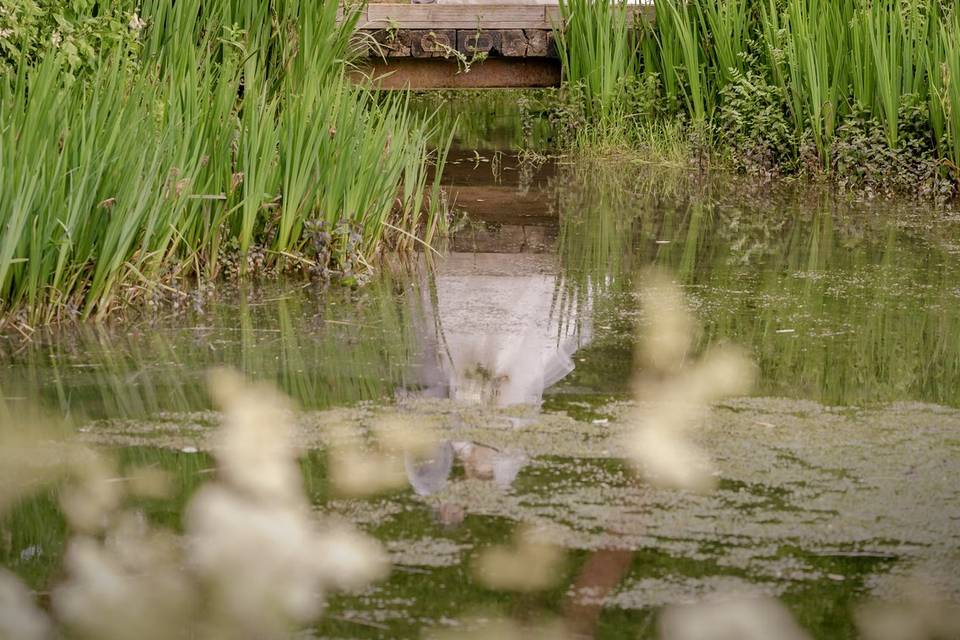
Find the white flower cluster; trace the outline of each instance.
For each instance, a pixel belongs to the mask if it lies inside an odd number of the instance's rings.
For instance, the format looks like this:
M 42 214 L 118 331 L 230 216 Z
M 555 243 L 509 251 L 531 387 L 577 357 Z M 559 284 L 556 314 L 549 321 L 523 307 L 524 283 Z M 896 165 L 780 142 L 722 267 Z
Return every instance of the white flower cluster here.
M 211 378 L 211 392 L 224 411 L 224 423 L 215 443 L 218 477 L 199 489 L 186 507 L 183 535 L 151 525 L 140 511 L 124 507 L 128 494 L 156 496 L 166 484 L 153 473 L 134 472 L 129 478 L 118 478 L 109 462 L 91 451 L 76 449 L 70 457 L 76 482 L 62 491 L 62 507 L 75 534 L 68 544 L 65 559 L 65 578 L 51 593 L 52 614 L 45 614 L 33 604 L 31 594 L 12 574 L 0 573 L 0 639 L 22 640 L 46 639 L 55 627 L 61 627 L 67 635 L 98 640 L 192 638 L 284 638 L 292 629 L 315 621 L 321 615 L 325 594 L 333 590 L 356 589 L 385 576 L 389 566 L 385 550 L 374 540 L 340 523 L 326 523 L 319 519 L 304 494 L 294 441 L 292 414 L 281 397 L 270 389 L 247 385 L 235 374 L 217 371 Z
M 225 427 L 214 451 L 222 477 L 201 489 L 188 507 L 186 521 L 189 561 L 212 595 L 212 606 L 218 629 L 234 627 L 237 634 L 255 637 L 275 637 L 287 624 L 305 624 L 319 617 L 326 589 L 357 587 L 384 575 L 387 568 L 386 552 L 372 540 L 339 527 L 321 527 L 304 495 L 293 443 L 291 416 L 280 397 L 269 389 L 246 386 L 233 373 L 217 372 L 210 387 L 225 412 Z
M 732 347 L 713 348 L 694 364 L 689 361 L 695 333 L 695 323 L 686 308 L 680 290 L 662 275 L 649 272 L 642 293 L 643 308 L 650 323 L 641 338 L 641 349 L 635 393 L 642 402 L 633 416 L 637 427 L 627 443 L 628 452 L 640 471 L 648 481 L 659 486 L 706 492 L 714 487 L 716 476 L 709 456 L 690 440 L 688 433 L 709 403 L 726 396 L 746 393 L 752 385 L 754 367 L 748 359 Z

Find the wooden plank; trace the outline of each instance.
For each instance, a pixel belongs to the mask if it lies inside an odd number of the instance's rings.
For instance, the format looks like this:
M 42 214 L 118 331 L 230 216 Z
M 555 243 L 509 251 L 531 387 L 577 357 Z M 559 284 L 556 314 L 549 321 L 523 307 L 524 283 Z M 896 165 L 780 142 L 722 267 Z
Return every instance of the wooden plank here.
M 397 29 L 366 30 L 370 37 L 361 41 L 366 45 L 366 55 L 372 57 L 417 57 L 422 58 L 455 56 L 457 52 L 465 55 L 486 54 L 511 58 L 534 57 L 557 57 L 552 30 L 495 29 L 478 31 L 474 29 L 464 30 L 441 29 L 425 30 Z
M 626 5 L 627 15 L 631 22 L 637 16 L 643 14 L 648 20 L 653 20 L 654 16 L 654 8 L 653 4 L 639 4 L 635 5 Z M 545 20 L 550 26 L 560 25 L 562 21 L 560 9 L 558 5 L 545 5 Z
M 370 4 L 367 9 L 367 22 L 358 24 L 360 29 L 393 28 L 426 29 L 436 28 L 457 29 L 551 28 L 550 24 L 545 21 L 545 5 L 450 5 Z
M 528 42 L 526 55 L 529 57 L 555 57 L 556 55 L 552 31 L 541 29 L 526 29 L 525 34 Z
M 409 31 L 411 44 L 412 55 L 419 58 L 440 57 L 447 57 L 457 50 L 457 31 L 448 29 L 437 29 L 435 30 L 423 30 Z
M 412 44 L 411 40 L 413 32 L 407 30 L 403 30 L 396 32 L 385 30 L 373 32 L 373 39 L 376 44 L 370 44 L 369 51 L 370 55 L 389 57 L 407 57 L 413 54 L 411 48 Z
M 551 29 L 560 24 L 560 10 L 558 5 L 536 4 L 461 4 L 457 5 L 376 3 L 368 5 L 357 26 L 362 29 Z M 645 14 L 648 19 L 654 19 L 654 10 L 652 4 L 626 6 L 629 15 Z

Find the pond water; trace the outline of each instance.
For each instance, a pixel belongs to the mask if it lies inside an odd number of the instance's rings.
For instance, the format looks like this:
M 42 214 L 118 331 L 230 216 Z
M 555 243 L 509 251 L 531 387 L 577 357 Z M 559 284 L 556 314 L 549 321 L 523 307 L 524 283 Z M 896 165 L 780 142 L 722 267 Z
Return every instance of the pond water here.
M 255 285 L 188 300 L 182 308 L 136 313 L 124 322 L 42 335 L 29 343 L 5 342 L 0 385 L 8 409 L 36 401 L 70 416 L 84 440 L 114 448 L 122 461 L 155 464 L 174 472 L 179 490 L 175 501 L 144 504 L 150 517 L 177 527 L 179 509 L 213 464 L 205 449 L 216 418 L 203 384 L 208 367 L 225 364 L 278 386 L 298 402 L 308 491 L 319 508 L 344 516 L 385 542 L 396 564 L 390 579 L 363 592 L 334 598 L 316 637 L 416 637 L 426 629 L 456 627 L 468 615 L 565 615 L 599 638 L 651 637 L 659 606 L 734 592 L 777 595 L 817 638 L 853 635 L 852 608 L 864 599 L 895 594 L 901 577 L 918 573 L 955 601 L 960 594 L 960 215 L 919 206 L 857 201 L 822 189 L 622 162 L 586 163 L 496 151 L 454 151 L 444 178 L 455 204 L 459 230 L 441 251 L 384 266 L 358 291 L 292 283 Z M 745 346 L 760 368 L 753 395 L 721 402 L 706 413 L 697 436 L 720 467 L 719 490 L 706 496 L 651 488 L 629 472 L 619 442 L 628 424 L 637 327 L 646 322 L 636 291 L 650 265 L 673 274 L 700 324 L 696 350 L 725 341 Z M 435 466 L 408 468 L 409 488 L 373 499 L 353 500 L 332 495 L 325 480 L 329 424 L 353 425 L 359 433 L 378 416 L 398 414 L 441 423 L 449 436 Z M 553 589 L 519 597 L 486 589 L 474 580 L 469 561 L 479 548 L 507 541 L 518 523 L 548 523 L 568 550 L 563 578 Z M 49 494 L 19 506 L 5 523 L 0 559 L 43 591 L 62 555 L 65 527 Z M 613 577 L 614 586 L 599 605 L 591 589 Z

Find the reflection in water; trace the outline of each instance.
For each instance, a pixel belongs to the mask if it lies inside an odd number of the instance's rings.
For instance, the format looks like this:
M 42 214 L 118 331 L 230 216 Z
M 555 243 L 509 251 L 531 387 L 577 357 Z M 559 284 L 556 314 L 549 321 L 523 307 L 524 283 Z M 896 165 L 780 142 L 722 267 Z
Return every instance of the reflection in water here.
M 726 340 L 749 347 L 761 370 L 757 394 L 804 398 L 837 405 L 913 400 L 960 406 L 960 252 L 956 215 L 887 202 L 856 203 L 829 193 L 785 185 L 761 187 L 726 176 L 696 178 L 658 173 L 656 169 L 612 172 L 574 166 L 560 181 L 561 223 L 560 256 L 574 279 L 587 273 L 610 286 L 594 298 L 595 340 L 581 355 L 583 362 L 565 382 L 576 388 L 603 377 L 610 391 L 620 391 L 631 361 L 625 355 L 632 341 L 635 277 L 639 267 L 655 264 L 677 275 L 703 326 L 699 347 Z M 611 371 L 611 352 L 620 355 L 616 371 Z
M 484 89 L 472 93 L 457 91 L 454 99 L 449 93 L 430 91 L 415 95 L 411 101 L 413 107 L 423 115 L 435 118 L 444 125 L 440 131 L 454 131 L 454 146 L 466 149 L 525 149 L 548 150 L 552 145 L 555 134 L 547 116 L 546 106 L 555 103 L 551 89 L 519 92 L 514 90 L 500 91 Z
M 848 604 L 897 556 L 943 564 L 953 547 L 950 482 L 956 467 L 955 412 L 910 402 L 852 411 L 783 399 L 743 399 L 717 409 L 716 450 L 726 475 L 713 499 L 657 502 L 615 462 L 619 399 L 627 397 L 636 324 L 646 312 L 634 295 L 643 266 L 656 265 L 675 273 L 702 327 L 695 352 L 726 339 L 749 348 L 760 366 L 759 395 L 809 399 L 837 405 L 918 400 L 960 406 L 960 263 L 956 219 L 889 205 L 848 203 L 820 191 L 760 188 L 728 177 L 704 178 L 634 167 L 536 166 L 453 157 L 447 168 L 458 206 L 478 219 L 459 233 L 446 260 L 408 270 L 383 269 L 361 292 L 282 286 L 236 291 L 176 315 L 144 318 L 122 326 L 84 327 L 24 343 L 0 341 L 0 397 L 15 412 L 32 398 L 78 418 L 156 418 L 119 425 L 93 424 L 88 429 L 149 446 L 120 452 L 139 466 L 161 465 L 181 477 L 186 496 L 210 464 L 204 453 L 156 449 L 172 433 L 199 440 L 213 418 L 202 380 L 209 366 L 226 364 L 281 387 L 307 409 L 360 404 L 356 410 L 310 413 L 303 426 L 322 430 L 334 422 L 352 425 L 366 438 L 371 416 L 396 414 L 386 403 L 402 395 L 435 396 L 500 408 L 486 411 L 436 404 L 455 433 L 429 456 L 406 461 L 406 479 L 444 526 L 462 526 L 456 533 L 437 530 L 405 496 L 368 502 L 329 500 L 407 552 L 446 550 L 450 565 L 406 566 L 379 595 L 345 602 L 343 612 L 363 611 L 415 638 L 424 620 L 446 618 L 467 601 L 496 597 L 465 585 L 460 545 L 494 543 L 515 521 L 540 517 L 569 525 L 571 556 L 612 541 L 596 529 L 624 528 L 630 550 L 597 553 L 579 567 L 573 592 L 590 591 L 593 600 L 568 600 L 567 614 L 585 630 L 632 629 L 647 622 L 636 611 L 754 576 L 786 588 L 820 638 L 852 635 Z M 35 572 L 33 584 L 43 590 L 62 551 L 63 526 L 52 495 L 39 508 L 26 503 L 0 558 Z M 306 463 L 314 501 L 331 498 L 324 453 L 311 452 Z M 539 408 L 569 412 L 574 418 L 541 415 L 535 427 L 524 420 Z M 147 505 L 160 520 L 171 517 L 168 504 Z M 421 408 L 402 407 L 404 418 L 430 417 Z M 608 592 L 620 605 L 604 607 L 596 595 Z M 357 625 L 325 635 L 356 637 Z M 481 516 L 464 520 L 472 500 Z M 384 636 L 384 628 L 370 627 L 370 637 Z M 629 588 L 614 593 L 626 574 Z
M 461 462 L 466 478 L 492 482 L 504 490 L 509 489 L 528 459 L 527 455 L 520 451 L 506 451 L 494 447 L 472 442 L 447 440 L 441 442 L 429 456 L 415 458 L 409 455 L 405 459 L 406 472 L 411 485 L 417 494 L 426 496 L 440 492 L 447 487 L 449 478 L 453 469 L 455 458 Z
M 173 316 L 143 318 L 121 327 L 88 327 L 39 338 L 24 346 L 14 338 L 0 342 L 0 393 L 13 405 L 29 397 L 76 417 L 131 417 L 210 408 L 201 380 L 207 367 L 227 363 L 253 378 L 270 380 L 308 409 L 394 398 L 399 389 L 502 404 L 544 401 L 547 409 L 571 409 L 571 403 L 596 403 L 627 393 L 635 322 L 643 312 L 633 295 L 639 268 L 653 263 L 677 274 L 703 327 L 699 347 L 725 339 L 750 348 L 761 369 L 758 394 L 810 399 L 840 405 L 910 400 L 960 406 L 960 270 L 957 218 L 892 205 L 851 203 L 815 190 L 757 187 L 726 176 L 699 178 L 642 167 L 522 166 L 506 157 L 494 162 L 452 156 L 448 175 L 458 207 L 490 222 L 469 226 L 451 242 L 455 253 L 432 272 L 424 267 L 414 274 L 383 268 L 361 292 L 275 287 L 233 293 Z M 568 373 L 574 348 L 578 367 Z
M 540 405 L 544 390 L 574 370 L 572 354 L 589 340 L 589 324 L 583 325 L 570 317 L 560 318 L 554 311 L 558 276 L 554 257 L 534 254 L 452 253 L 438 265 L 431 296 L 424 296 L 424 311 L 429 321 L 423 330 L 425 395 L 504 407 L 516 404 Z
M 573 354 L 590 340 L 589 308 L 558 307 L 558 293 L 562 280 L 555 255 L 524 252 L 504 234 L 505 242 L 486 247 L 486 252 L 453 251 L 437 264 L 430 281 L 420 287 L 418 334 L 422 352 L 420 395 L 499 407 L 523 404 L 540 407 L 544 391 L 574 370 Z M 456 460 L 462 464 L 466 478 L 493 482 L 502 489 L 509 489 L 528 458 L 522 451 L 503 450 L 480 443 L 447 440 L 441 443 L 431 456 L 417 460 L 407 457 L 406 468 L 411 485 L 420 496 L 432 495 L 446 488 Z M 459 524 L 465 510 L 449 503 L 441 503 L 437 515 L 445 524 Z M 580 321 L 579 312 L 584 311 L 584 321 Z
M 227 364 L 253 379 L 270 381 L 306 408 L 321 408 L 386 397 L 406 382 L 407 364 L 413 358 L 411 328 L 407 308 L 397 296 L 398 285 L 387 272 L 360 293 L 279 287 L 231 292 L 209 302 L 202 310 L 138 320 L 124 327 L 86 325 L 64 333 L 40 337 L 4 358 L 0 376 L 0 389 L 8 402 L 18 402 L 17 398 L 38 400 L 82 421 L 89 418 L 144 417 L 172 411 L 185 412 L 209 409 L 211 405 L 204 383 L 208 368 Z

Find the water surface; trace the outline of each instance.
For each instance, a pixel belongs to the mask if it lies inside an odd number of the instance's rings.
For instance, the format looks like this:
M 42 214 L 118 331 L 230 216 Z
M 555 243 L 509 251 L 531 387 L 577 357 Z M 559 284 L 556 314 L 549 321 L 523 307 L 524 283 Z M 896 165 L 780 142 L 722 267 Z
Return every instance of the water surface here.
M 886 202 L 863 202 L 814 187 L 757 183 L 729 175 L 705 175 L 626 162 L 576 163 L 497 151 L 456 151 L 444 176 L 456 210 L 457 232 L 437 256 L 430 253 L 379 268 L 368 285 L 357 290 L 292 283 L 247 285 L 192 299 L 181 308 L 144 311 L 125 321 L 41 335 L 30 344 L 4 341 L 0 386 L 7 409 L 35 401 L 71 417 L 84 439 L 116 449 L 124 461 L 156 464 L 174 471 L 181 489 L 174 504 L 147 504 L 150 517 L 177 527 L 177 510 L 212 463 L 204 451 L 216 420 L 204 387 L 205 370 L 225 364 L 280 387 L 301 406 L 301 433 L 312 452 L 304 462 L 309 492 L 319 508 L 342 514 L 386 542 L 397 566 L 389 580 L 360 594 L 335 598 L 318 635 L 326 637 L 414 637 L 427 628 L 453 626 L 475 610 L 532 618 L 545 612 L 579 618 L 600 637 L 648 637 L 660 606 L 733 592 L 778 595 L 817 638 L 851 635 L 853 605 L 867 597 L 894 594 L 898 577 L 920 571 L 952 598 L 960 598 L 960 491 L 955 482 L 960 466 L 960 219 L 954 212 Z M 725 401 L 704 414 L 699 437 L 721 469 L 720 489 L 708 497 L 653 489 L 636 478 L 621 458 L 621 438 L 629 426 L 634 343 L 646 320 L 636 292 L 651 265 L 667 271 L 681 285 L 700 324 L 696 350 L 728 340 L 747 348 L 761 372 L 752 396 Z M 434 466 L 408 469 L 409 489 L 366 501 L 332 496 L 324 479 L 330 424 L 347 425 L 360 432 L 380 415 L 398 414 L 439 421 L 448 436 Z M 478 586 L 468 566 L 473 553 L 487 544 L 505 542 L 521 521 L 549 526 L 569 550 L 563 577 L 552 591 L 516 598 Z M 63 545 L 64 526 L 49 495 L 23 505 L 9 519 L 10 543 L 0 547 L 0 560 L 45 590 Z M 617 588 L 593 605 L 581 578 L 599 557 L 622 573 Z

